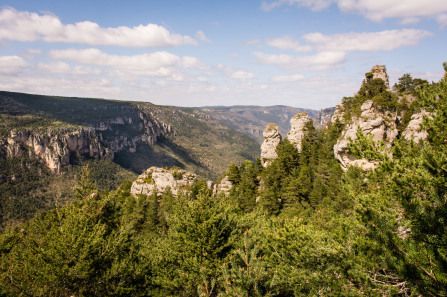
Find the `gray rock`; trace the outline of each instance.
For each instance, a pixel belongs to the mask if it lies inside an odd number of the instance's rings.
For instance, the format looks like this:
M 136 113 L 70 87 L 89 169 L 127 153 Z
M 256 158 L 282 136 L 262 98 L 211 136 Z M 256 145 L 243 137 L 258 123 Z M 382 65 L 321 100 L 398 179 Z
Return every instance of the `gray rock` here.
M 133 182 L 131 189 L 131 194 L 136 195 L 140 194 L 151 195 L 155 193 L 160 196 L 168 187 L 173 195 L 177 195 L 181 193 L 186 193 L 198 180 L 197 176 L 194 174 L 182 169 L 167 169 L 156 167 L 150 167 Z
M 351 122 L 351 123 L 346 126 L 337 142 L 334 146 L 334 155 L 340 162 L 343 170 L 347 171 L 350 166 L 358 166 L 365 170 L 369 170 L 373 169 L 378 165 L 377 162 L 371 162 L 365 159 L 357 159 L 348 153 L 348 144 L 353 140 L 357 139 L 356 134 L 358 129 L 360 128 L 364 135 L 372 135 L 375 142 L 384 141 L 386 149 L 390 148 L 398 133 L 396 125 L 396 114 L 390 113 L 382 113 L 378 111 L 372 106 L 373 102 L 368 99 L 361 107 L 362 112 L 360 117 L 354 117 Z
M 233 185 L 234 184 L 230 181 L 228 176 L 225 176 L 220 182 L 219 184 L 214 185 L 213 194 L 216 195 L 223 193 L 227 196 L 230 194 L 230 190 L 232 189 Z
M 307 127 L 306 127 L 309 122 L 312 122 L 312 120 L 307 113 L 303 112 L 301 112 L 292 117 L 290 121 L 291 126 L 291 130 L 288 134 L 288 138 L 291 143 L 295 145 L 299 152 L 300 152 L 302 148 L 301 146 L 302 140 L 307 132 L 308 131 Z
M 386 70 L 386 66 L 384 65 L 376 65 L 371 68 L 370 73 L 372 74 L 372 78 L 367 78 L 365 79 L 366 83 L 368 83 L 373 79 L 379 78 L 383 80 L 387 88 L 389 88 L 389 79 Z
M 271 164 L 271 162 L 277 158 L 276 148 L 282 139 L 279 129 L 278 125 L 273 123 L 269 123 L 266 127 L 263 133 L 264 141 L 261 146 L 261 162 L 264 167 L 266 167 Z
M 417 143 L 421 140 L 425 140 L 428 136 L 428 132 L 425 130 L 421 130 L 421 125 L 423 121 L 424 117 L 429 117 L 432 115 L 431 114 L 423 110 L 420 112 L 412 115 L 410 121 L 407 126 L 405 130 L 403 131 L 402 136 L 406 139 L 410 141 L 411 140 Z

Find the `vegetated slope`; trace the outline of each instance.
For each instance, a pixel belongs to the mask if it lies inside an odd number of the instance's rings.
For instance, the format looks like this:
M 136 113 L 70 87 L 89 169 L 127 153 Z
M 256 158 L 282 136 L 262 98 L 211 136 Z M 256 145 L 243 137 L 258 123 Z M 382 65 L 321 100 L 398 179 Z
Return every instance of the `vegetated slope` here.
M 265 107 L 259 106 L 232 106 L 228 107 L 220 106 L 209 106 L 200 108 L 200 109 L 221 123 L 236 130 L 240 131 L 255 138 L 260 144 L 264 140 L 263 133 L 265 126 L 269 123 L 276 123 L 279 127 L 282 135 L 286 135 L 290 128 L 290 119 L 299 112 L 307 112 L 312 119 L 318 116 L 318 111 L 309 109 L 298 108 L 286 106 L 269 106 Z
M 260 149 L 256 141 L 247 136 L 216 121 L 206 114 L 195 108 L 187 108 L 160 106 L 144 103 L 135 103 L 138 109 L 161 122 L 166 123 L 171 127 L 172 133 L 160 136 L 157 143 L 150 147 L 142 145 L 142 152 L 132 155 L 128 153 L 118 154 L 119 162 L 136 159 L 134 163 L 130 168 L 134 168 L 138 171 L 142 171 L 152 165 L 162 167 L 178 166 L 207 178 L 213 179 L 218 177 L 233 161 L 240 162 L 246 159 L 253 160 L 259 155 Z
M 130 139 L 141 133 L 141 125 L 152 120 L 164 130 L 154 135 L 153 144 L 140 140 L 136 145 L 136 151 L 122 150 L 116 152 L 114 160 L 118 163 L 138 173 L 151 166 L 178 166 L 196 172 L 202 176 L 211 178 L 216 177 L 233 161 L 241 161 L 245 159 L 254 160 L 259 151 L 258 145 L 250 138 L 219 123 L 197 110 L 172 107 L 157 106 L 150 103 L 118 101 L 99 99 L 45 96 L 6 92 L 0 92 L 2 124 L 1 128 L 3 135 L 8 134 L 11 129 L 56 129 L 82 127 L 100 127 L 103 123 L 112 125 L 111 130 L 101 131 L 101 136 L 112 141 L 116 138 Z M 126 125 L 119 125 L 116 119 L 126 119 Z
M 447 292 L 447 219 L 446 191 L 447 173 L 447 79 L 435 84 L 427 84 L 415 91 L 414 106 L 399 102 L 384 89 L 345 100 L 345 115 L 355 114 L 363 99 L 371 100 L 384 110 L 391 106 L 412 114 L 418 109 L 425 110 L 432 116 L 425 119 L 426 141 L 416 143 L 402 137 L 397 138 L 391 149 L 393 159 L 365 135 L 351 145 L 352 152 L 380 161 L 376 170 L 367 172 L 353 165 L 344 173 L 332 150 L 346 124 L 339 120 L 322 130 L 307 129 L 300 152 L 288 139 L 282 139 L 277 148 L 277 158 L 267 167 L 248 161 L 230 167 L 227 174 L 234 187 L 227 195 L 214 196 L 204 183 L 198 183 L 188 191 L 176 196 L 167 191 L 160 195 L 131 195 L 129 181 L 109 193 L 97 193 L 89 182 L 80 185 L 76 202 L 48 212 L 0 235 L 0 293 L 4 295 L 53 296 L 198 296 L 445 296 Z
M 234 161 L 240 162 L 245 159 L 254 160 L 258 154 L 259 147 L 256 141 L 211 119 L 197 110 L 158 106 L 152 104 L 99 99 L 45 96 L 0 91 L 0 229 L 2 223 L 31 217 L 40 210 L 54 207 L 56 202 L 62 204 L 72 199 L 73 188 L 76 183 L 75 177 L 81 165 L 90 162 L 91 171 L 100 190 L 110 190 L 118 185 L 125 179 L 133 179 L 144 170 L 152 166 L 167 167 L 177 166 L 195 172 L 205 178 L 216 178 Z M 55 167 L 49 169 L 48 163 L 57 163 Z M 26 142 L 21 142 L 17 138 L 26 138 Z M 99 149 L 110 153 L 98 153 Z M 72 135 L 83 136 L 73 139 Z

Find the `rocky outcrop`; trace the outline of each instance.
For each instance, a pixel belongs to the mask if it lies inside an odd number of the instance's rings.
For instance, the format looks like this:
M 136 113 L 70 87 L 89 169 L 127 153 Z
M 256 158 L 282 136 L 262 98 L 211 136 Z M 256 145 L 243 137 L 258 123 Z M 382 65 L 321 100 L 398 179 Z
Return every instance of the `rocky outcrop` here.
M 369 73 L 372 75 L 369 75 L 367 74 L 365 81 L 367 83 L 374 79 L 379 78 L 383 80 L 387 88 L 389 88 L 389 79 L 386 70 L 386 66 L 384 65 L 376 65 L 372 67 Z
M 421 127 L 424 117 L 429 117 L 432 115 L 424 110 L 420 112 L 412 115 L 410 121 L 407 126 L 405 130 L 403 131 L 402 136 L 409 141 L 412 140 L 417 143 L 421 140 L 425 140 L 427 138 L 428 134 L 427 130 L 422 130 Z
M 138 177 L 136 181 L 133 182 L 131 189 L 131 194 L 136 195 L 140 194 L 151 195 L 155 193 L 160 196 L 165 190 L 169 188 L 172 194 L 175 195 L 189 191 L 192 186 L 198 181 L 198 177 L 194 174 L 182 169 L 167 169 L 155 167 L 151 167 Z
M 62 166 L 70 164 L 71 153 L 76 153 L 90 158 L 103 159 L 113 159 L 113 151 L 103 146 L 99 141 L 94 129 L 81 129 L 77 130 L 54 131 L 50 130 L 45 133 L 34 133 L 30 131 L 11 131 L 9 137 L 0 144 L 4 149 L 8 157 L 20 156 L 25 154 L 43 161 L 54 173 L 60 173 L 62 170 Z
M 261 146 L 261 162 L 264 167 L 266 167 L 271 164 L 272 161 L 277 158 L 276 148 L 282 139 L 279 129 L 278 125 L 274 124 L 275 123 L 271 123 L 266 126 L 266 128 L 263 133 L 264 141 Z
M 361 115 L 352 119 L 351 123 L 346 126 L 337 142 L 334 146 L 334 155 L 340 162 L 342 167 L 345 171 L 352 165 L 358 166 L 365 170 L 371 170 L 377 166 L 377 162 L 371 162 L 365 159 L 357 159 L 348 153 L 348 143 L 357 138 L 356 134 L 359 128 L 366 135 L 372 135 L 374 141 L 384 141 L 386 149 L 390 148 L 394 140 L 398 134 L 396 123 L 397 115 L 388 112 L 384 113 L 374 109 L 372 100 L 367 100 L 361 107 Z
M 320 129 L 326 128 L 331 121 L 336 109 L 336 107 L 329 107 L 331 108 L 320 109 L 318 115 L 315 119 L 314 122 L 315 128 Z
M 213 192 L 214 195 L 218 195 L 222 193 L 226 195 L 229 195 L 231 190 L 233 186 L 233 182 L 230 181 L 228 176 L 225 176 L 218 184 L 214 185 Z
M 301 112 L 292 117 L 290 121 L 291 127 L 291 129 L 288 134 L 288 138 L 291 143 L 295 145 L 299 152 L 301 152 L 302 145 L 301 147 L 301 145 L 302 141 L 308 130 L 307 124 L 312 123 L 312 120 L 307 113 L 303 112 Z
M 91 127 L 79 128 L 55 129 L 49 128 L 45 130 L 12 130 L 9 136 L 4 137 L 0 137 L 0 152 L 4 151 L 7 157 L 19 156 L 25 154 L 43 161 L 54 173 L 61 173 L 63 166 L 67 165 L 76 161 L 74 158 L 114 159 L 114 153 L 122 151 L 136 152 L 137 146 L 139 142 L 144 142 L 152 146 L 162 134 L 168 134 L 172 132 L 171 126 L 160 122 L 152 118 L 141 112 L 140 111 L 136 120 L 131 117 L 119 117 L 98 123 Z
M 337 105 L 333 114 L 331 118 L 331 123 L 333 124 L 337 122 L 338 119 L 341 122 L 345 121 L 344 120 L 344 114 L 343 109 L 341 105 Z

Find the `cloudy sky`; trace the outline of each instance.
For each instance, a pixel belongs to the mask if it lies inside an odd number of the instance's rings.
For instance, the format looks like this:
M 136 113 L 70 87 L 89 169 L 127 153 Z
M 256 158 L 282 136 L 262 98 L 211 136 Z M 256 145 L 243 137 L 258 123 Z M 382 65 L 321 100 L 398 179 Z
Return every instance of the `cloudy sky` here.
M 447 60 L 447 0 L 229 0 L 223 1 L 197 0 L 126 0 L 79 0 L 75 1 L 55 0 L 0 0 L 0 90 L 67 96 L 91 97 L 152 102 L 156 104 L 186 106 L 225 105 L 285 105 L 316 109 L 334 106 L 345 96 L 351 96 L 358 90 L 365 73 L 375 64 L 386 65 L 392 85 L 404 73 L 431 81 L 438 81 L 443 75 L 442 62 Z

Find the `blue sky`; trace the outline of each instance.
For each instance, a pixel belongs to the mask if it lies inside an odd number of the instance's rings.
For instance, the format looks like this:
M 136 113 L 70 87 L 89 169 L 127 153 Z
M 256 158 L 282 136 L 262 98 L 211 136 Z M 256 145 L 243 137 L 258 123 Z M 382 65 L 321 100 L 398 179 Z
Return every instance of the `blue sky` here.
M 442 62 L 447 60 L 447 0 L 316 0 L 174 1 L 168 0 L 146 1 L 100 1 L 0 0 L 0 89 L 5 90 L 41 94 L 146 101 L 163 105 L 192 106 L 221 105 L 285 105 L 316 109 L 334 106 L 340 102 L 343 96 L 351 96 L 358 90 L 365 73 L 375 64 L 386 65 L 392 85 L 405 73 L 431 81 L 438 81 L 443 75 Z

